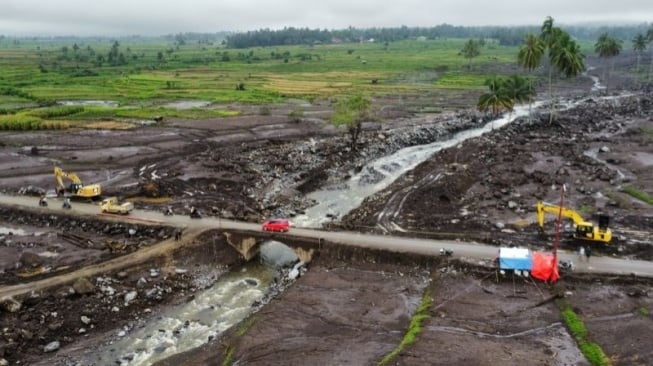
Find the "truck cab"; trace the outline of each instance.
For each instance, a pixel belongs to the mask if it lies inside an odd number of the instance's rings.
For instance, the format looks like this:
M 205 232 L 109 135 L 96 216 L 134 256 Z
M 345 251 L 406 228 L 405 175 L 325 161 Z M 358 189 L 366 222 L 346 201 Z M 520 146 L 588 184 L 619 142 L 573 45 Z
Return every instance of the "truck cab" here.
M 103 213 L 121 214 L 126 215 L 134 209 L 133 203 L 129 202 L 120 203 L 117 197 L 109 197 L 101 201 L 101 209 Z

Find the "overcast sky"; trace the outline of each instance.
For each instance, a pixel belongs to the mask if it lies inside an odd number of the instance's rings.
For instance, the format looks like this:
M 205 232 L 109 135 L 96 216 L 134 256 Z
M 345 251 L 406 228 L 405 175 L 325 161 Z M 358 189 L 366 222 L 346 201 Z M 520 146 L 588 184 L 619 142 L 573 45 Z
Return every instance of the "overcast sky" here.
M 105 36 L 128 35 L 161 35 L 182 32 L 195 32 L 244 31 L 264 28 L 279 29 L 286 27 L 298 27 L 314 29 L 342 29 L 351 26 L 358 28 L 410 26 L 430 27 L 444 23 L 455 25 L 540 25 L 547 15 L 552 16 L 558 25 L 592 22 L 611 23 L 622 22 L 653 23 L 653 0 L 389 0 L 136 0 L 0 0 L 0 35 L 100 35 Z

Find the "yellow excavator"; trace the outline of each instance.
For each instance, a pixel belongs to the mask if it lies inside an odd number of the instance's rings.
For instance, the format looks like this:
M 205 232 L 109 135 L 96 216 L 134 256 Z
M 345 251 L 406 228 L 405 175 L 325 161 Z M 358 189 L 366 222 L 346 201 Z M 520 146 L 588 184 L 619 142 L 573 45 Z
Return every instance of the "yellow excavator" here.
M 584 240 L 609 244 L 611 240 L 612 236 L 611 230 L 608 228 L 609 224 L 609 216 L 605 215 L 599 215 L 599 225 L 594 225 L 593 223 L 585 221 L 579 213 L 569 208 L 563 207 L 562 208 L 558 205 L 548 204 L 538 200 L 537 207 L 537 211 L 538 223 L 541 230 L 543 230 L 545 213 L 558 215 L 559 211 L 563 217 L 572 219 L 576 227 L 576 231 L 573 235 L 574 239 Z
M 90 198 L 99 198 L 102 193 L 102 189 L 101 185 L 97 184 L 83 185 L 81 180 L 75 173 L 63 171 L 61 168 L 54 166 L 54 174 L 58 183 L 57 190 L 57 195 L 71 195 L 75 197 Z M 63 182 L 63 178 L 66 178 L 71 181 L 70 185 L 66 187 Z

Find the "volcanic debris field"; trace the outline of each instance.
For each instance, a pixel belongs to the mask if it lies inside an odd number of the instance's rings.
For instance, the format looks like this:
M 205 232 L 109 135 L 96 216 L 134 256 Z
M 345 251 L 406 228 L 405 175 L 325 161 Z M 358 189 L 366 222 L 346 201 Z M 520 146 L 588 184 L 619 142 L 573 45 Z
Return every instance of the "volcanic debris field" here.
M 276 365 L 337 364 L 370 365 L 385 362 L 398 365 L 446 364 L 451 365 L 587 365 L 587 344 L 598 347 L 607 361 L 620 365 L 652 365 L 650 335 L 653 328 L 651 279 L 582 272 L 592 261 L 577 261 L 578 272 L 564 272 L 561 281 L 551 285 L 514 274 L 499 274 L 490 258 L 480 261 L 459 256 L 434 258 L 341 246 L 328 241 L 329 230 L 348 230 L 437 239 L 470 240 L 498 246 L 512 245 L 551 251 L 554 228 L 551 217 L 545 226 L 545 238 L 538 233 L 534 209 L 536 201 L 559 202 L 561 184 L 567 185 L 566 203 L 593 220 L 599 212 L 610 215 L 613 243 L 595 246 L 594 255 L 651 261 L 652 204 L 627 192 L 653 196 L 653 99 L 649 90 L 635 93 L 568 97 L 569 106 L 558 106 L 552 124 L 545 106 L 501 128 L 440 151 L 364 201 L 357 209 L 332 217 L 321 242 L 298 275 L 287 268 L 278 268 L 278 280 L 241 323 L 205 340 L 201 346 L 156 363 L 162 365 Z M 454 133 L 487 124 L 489 119 L 470 111 L 429 114 L 408 113 L 395 106 L 384 122 L 367 122 L 356 151 L 342 133 L 326 122 L 329 108 L 317 102 L 305 106 L 312 117 L 294 123 L 283 118 L 290 106 L 274 107 L 268 117 L 254 114 L 209 121 L 171 120 L 148 126 L 129 125 L 122 129 L 0 133 L 0 179 L 4 195 L 34 195 L 34 208 L 3 204 L 0 209 L 3 230 L 0 234 L 0 364 L 61 365 L 94 365 L 94 353 L 152 320 L 172 306 L 189 302 L 225 274 L 241 268 L 245 259 L 230 245 L 234 237 L 220 229 L 185 229 L 181 240 L 175 240 L 177 226 L 38 208 L 37 197 L 54 189 L 53 164 L 77 173 L 85 182 L 102 183 L 105 195 L 116 195 L 142 209 L 160 211 L 168 204 L 179 214 L 197 206 L 206 216 L 257 223 L 269 216 L 295 217 L 315 203 L 306 194 L 321 188 L 346 187 L 352 174 L 365 169 L 366 163 L 404 148 L 449 139 Z M 240 233 L 241 240 L 265 241 L 271 237 L 292 247 L 302 246 L 300 237 Z M 579 337 L 564 320 L 571 312 L 587 330 Z M 129 365 L 134 356 L 116 351 L 115 364 Z M 560 249 L 573 252 L 578 246 L 565 235 Z

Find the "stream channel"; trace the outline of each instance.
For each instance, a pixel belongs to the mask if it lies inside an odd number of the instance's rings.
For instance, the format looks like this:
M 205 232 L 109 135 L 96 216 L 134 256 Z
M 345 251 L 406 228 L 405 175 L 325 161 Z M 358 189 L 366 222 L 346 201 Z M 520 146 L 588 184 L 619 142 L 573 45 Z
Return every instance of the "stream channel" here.
M 516 106 L 513 112 L 491 121 L 481 127 L 467 130 L 456 133 L 452 138 L 423 145 L 412 146 L 401 149 L 393 154 L 382 157 L 367 164 L 357 173 L 351 172 L 351 176 L 345 189 L 328 187 L 308 194 L 308 198 L 314 200 L 317 204 L 307 209 L 303 215 L 299 215 L 293 219 L 293 225 L 299 227 L 320 227 L 333 219 L 343 216 L 360 205 L 365 198 L 387 187 L 403 174 L 411 170 L 440 150 L 452 147 L 468 139 L 478 137 L 495 129 L 500 128 L 520 117 L 528 115 L 530 106 Z M 532 104 L 533 109 L 543 104 L 543 101 Z
M 298 257 L 290 248 L 280 242 L 269 241 L 262 244 L 259 260 L 253 260 L 223 276 L 209 288 L 195 294 L 192 301 L 168 309 L 144 324 L 130 328 L 126 326 L 117 330 L 113 341 L 99 348 L 90 359 L 86 360 L 81 364 L 134 366 L 139 365 L 150 365 L 169 356 L 198 347 L 210 340 L 247 317 L 254 309 L 263 305 L 266 300 L 266 296 L 276 283 L 280 282 L 281 269 L 294 266 L 286 280 L 294 280 L 293 272 L 297 273 Z

